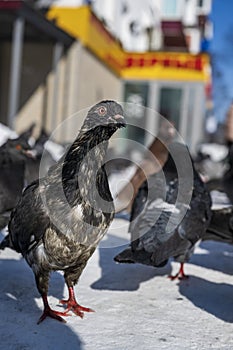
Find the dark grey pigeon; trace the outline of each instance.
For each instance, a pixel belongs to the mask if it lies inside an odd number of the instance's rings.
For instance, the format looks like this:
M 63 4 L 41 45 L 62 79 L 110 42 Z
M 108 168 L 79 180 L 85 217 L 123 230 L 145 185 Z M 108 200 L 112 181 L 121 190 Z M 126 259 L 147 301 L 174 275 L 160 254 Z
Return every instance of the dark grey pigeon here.
M 212 210 L 212 217 L 209 225 L 205 233 L 202 238 L 203 241 L 208 240 L 218 241 L 219 242 L 233 244 L 233 206 L 228 206 L 230 207 L 219 208 L 221 209 Z
M 233 204 L 233 143 L 229 143 L 228 148 L 229 146 L 229 150 L 227 160 L 227 169 L 224 174 L 222 180 L 222 184 L 223 190 L 227 195 L 231 203 Z
M 193 251 L 195 243 L 202 238 L 209 224 L 211 216 L 211 198 L 203 182 L 198 174 L 195 170 L 190 156 L 187 147 L 178 143 L 174 143 L 169 146 L 169 154 L 168 159 L 163 168 L 160 172 L 153 175 L 146 180 L 139 190 L 133 204 L 130 222 L 129 231 L 131 235 L 131 244 L 127 249 L 117 255 L 114 260 L 120 263 L 139 263 L 156 267 L 160 267 L 165 265 L 170 257 L 174 257 L 176 261 L 181 262 L 181 268 L 177 275 L 170 277 L 173 279 L 177 277 L 185 278 L 183 267 L 184 262 L 188 261 Z
M 70 309 L 78 316 L 83 317 L 84 311 L 88 312 L 93 310 L 81 306 L 77 303 L 74 293 L 74 286 L 78 281 L 81 274 L 86 265 L 88 260 L 95 250 L 97 245 L 106 232 L 114 216 L 114 206 L 104 165 L 104 161 L 109 139 L 118 129 L 125 126 L 122 107 L 114 101 L 103 101 L 90 108 L 79 134 L 65 155 L 53 166 L 49 170 L 47 176 L 29 185 L 24 191 L 19 203 L 13 211 L 9 225 L 9 235 L 2 241 L 0 248 L 9 247 L 22 254 L 34 272 L 38 290 L 43 300 L 44 306 L 44 311 L 38 322 L 42 322 L 47 316 L 54 318 L 60 321 L 65 321 L 61 316 L 67 316 Z M 67 305 L 67 309 L 63 313 L 51 309 L 47 300 L 49 276 L 51 271 L 60 270 L 64 272 L 64 277 L 69 293 L 68 299 L 60 302 Z
M 8 140 L 5 144 L 0 147 L 0 210 L 0 214 L 4 213 L 14 208 L 22 193 L 22 191 L 25 185 L 25 170 L 27 158 L 28 159 L 32 157 L 31 148 L 28 142 L 29 134 L 29 130 L 20 136 L 16 139 Z

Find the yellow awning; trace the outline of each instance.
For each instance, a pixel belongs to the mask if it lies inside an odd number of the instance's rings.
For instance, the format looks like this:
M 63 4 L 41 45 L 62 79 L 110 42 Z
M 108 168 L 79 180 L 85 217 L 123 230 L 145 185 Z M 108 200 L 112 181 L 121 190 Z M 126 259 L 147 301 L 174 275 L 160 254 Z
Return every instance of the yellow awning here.
M 52 6 L 47 14 L 47 18 L 53 21 L 61 28 L 77 39 L 86 47 L 96 55 L 99 59 L 119 76 L 124 79 L 133 79 L 156 80 L 156 79 L 167 80 L 201 81 L 206 83 L 210 81 L 210 60 L 208 54 L 201 54 L 195 55 L 187 53 L 169 52 L 154 52 L 136 53 L 124 51 L 120 43 L 106 29 L 102 23 L 93 13 L 88 6 L 83 6 L 76 8 L 70 8 L 58 7 Z

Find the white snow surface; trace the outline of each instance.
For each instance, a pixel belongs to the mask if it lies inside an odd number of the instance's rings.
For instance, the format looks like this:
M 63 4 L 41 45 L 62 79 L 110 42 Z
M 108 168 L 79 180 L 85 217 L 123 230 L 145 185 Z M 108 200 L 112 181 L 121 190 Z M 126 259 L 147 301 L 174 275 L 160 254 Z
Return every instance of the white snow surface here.
M 111 174 L 110 175 L 108 179 L 109 183 L 109 187 L 113 198 L 116 198 L 118 193 L 122 190 L 125 185 L 128 184 L 131 178 L 134 174 L 136 170 L 136 166 L 129 166 L 122 170 Z
M 49 140 L 45 143 L 44 147 L 51 155 L 54 160 L 57 161 L 62 157 L 65 151 L 65 148 L 61 145 L 50 140 Z
M 164 349 L 169 350 L 206 349 L 233 349 L 233 278 L 232 273 L 233 245 L 211 242 L 201 243 L 195 250 L 190 262 L 186 264 L 185 270 L 190 279 L 183 281 L 170 281 L 166 276 L 178 270 L 179 264 L 171 261 L 163 268 L 156 268 L 135 264 L 116 264 L 112 258 L 127 245 L 130 237 L 127 231 L 129 222 L 115 219 L 106 236 L 88 263 L 75 289 L 77 298 L 80 304 L 95 309 L 95 313 L 86 313 L 84 319 L 74 315 L 65 318 L 68 322 L 64 324 L 48 318 L 39 325 L 35 324 L 42 313 L 42 301 L 36 288 L 32 271 L 18 253 L 7 249 L 0 253 L 0 272 L 1 276 L 0 293 L 0 349 L 15 350 L 60 350 L 64 349 L 81 350 L 131 350 Z M 68 297 L 61 272 L 52 274 L 50 282 L 49 301 L 52 308 L 62 310 L 58 305 L 59 298 Z
M 233 205 L 231 203 L 225 192 L 221 192 L 217 190 L 214 190 L 210 192 L 211 197 L 212 201 L 212 209 L 215 210 L 220 209 L 225 207 L 229 207 Z
M 0 146 L 4 144 L 8 139 L 14 139 L 18 137 L 17 133 L 12 130 L 3 124 L 0 123 Z
M 210 156 L 211 160 L 215 162 L 219 162 L 225 159 L 228 153 L 228 149 L 226 145 L 224 145 L 213 143 L 205 143 L 207 144 L 203 144 L 199 145 L 199 148 L 203 154 L 208 155 Z

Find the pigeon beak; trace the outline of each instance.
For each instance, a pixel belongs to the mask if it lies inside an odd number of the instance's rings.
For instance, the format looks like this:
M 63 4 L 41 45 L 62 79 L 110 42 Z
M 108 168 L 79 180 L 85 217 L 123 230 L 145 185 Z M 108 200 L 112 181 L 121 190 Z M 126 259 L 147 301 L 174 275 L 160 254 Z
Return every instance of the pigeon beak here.
M 113 117 L 109 117 L 108 120 L 110 122 L 114 122 L 116 124 L 120 124 L 122 126 L 126 126 L 125 120 L 123 116 L 119 114 L 114 115 Z
M 124 120 L 124 117 L 122 115 L 118 114 L 113 117 L 113 118 L 118 121 L 119 120 Z
M 23 153 L 28 157 L 34 159 L 36 159 L 36 151 L 30 150 L 24 150 Z

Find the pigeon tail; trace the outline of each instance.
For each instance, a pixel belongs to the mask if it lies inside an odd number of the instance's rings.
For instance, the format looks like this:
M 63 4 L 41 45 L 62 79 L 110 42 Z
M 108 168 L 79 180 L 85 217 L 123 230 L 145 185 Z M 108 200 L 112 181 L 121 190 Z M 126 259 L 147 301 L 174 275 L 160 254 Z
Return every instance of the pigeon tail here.
M 152 253 L 148 252 L 144 250 L 139 250 L 131 251 L 133 250 L 129 247 L 114 257 L 114 261 L 118 262 L 119 263 L 128 263 L 128 264 L 132 263 L 136 263 L 157 267 L 163 267 L 168 261 L 167 259 L 159 263 L 155 263 L 152 258 Z
M 212 216 L 211 221 L 203 237 L 202 236 L 202 241 L 209 240 L 217 241 L 232 244 L 233 242 L 233 207 L 225 208 L 224 208 L 216 210 L 212 210 Z
M 129 248 L 126 249 L 116 256 L 114 257 L 114 261 L 118 262 L 119 263 L 135 263 L 135 261 L 132 250 Z
M 3 250 L 8 247 L 8 248 L 12 248 L 11 247 L 9 236 L 8 234 L 2 241 L 0 244 L 0 249 Z
M 5 216 L 4 214 L 0 214 L 0 231 L 5 228 L 8 224 L 9 220 L 9 217 Z

